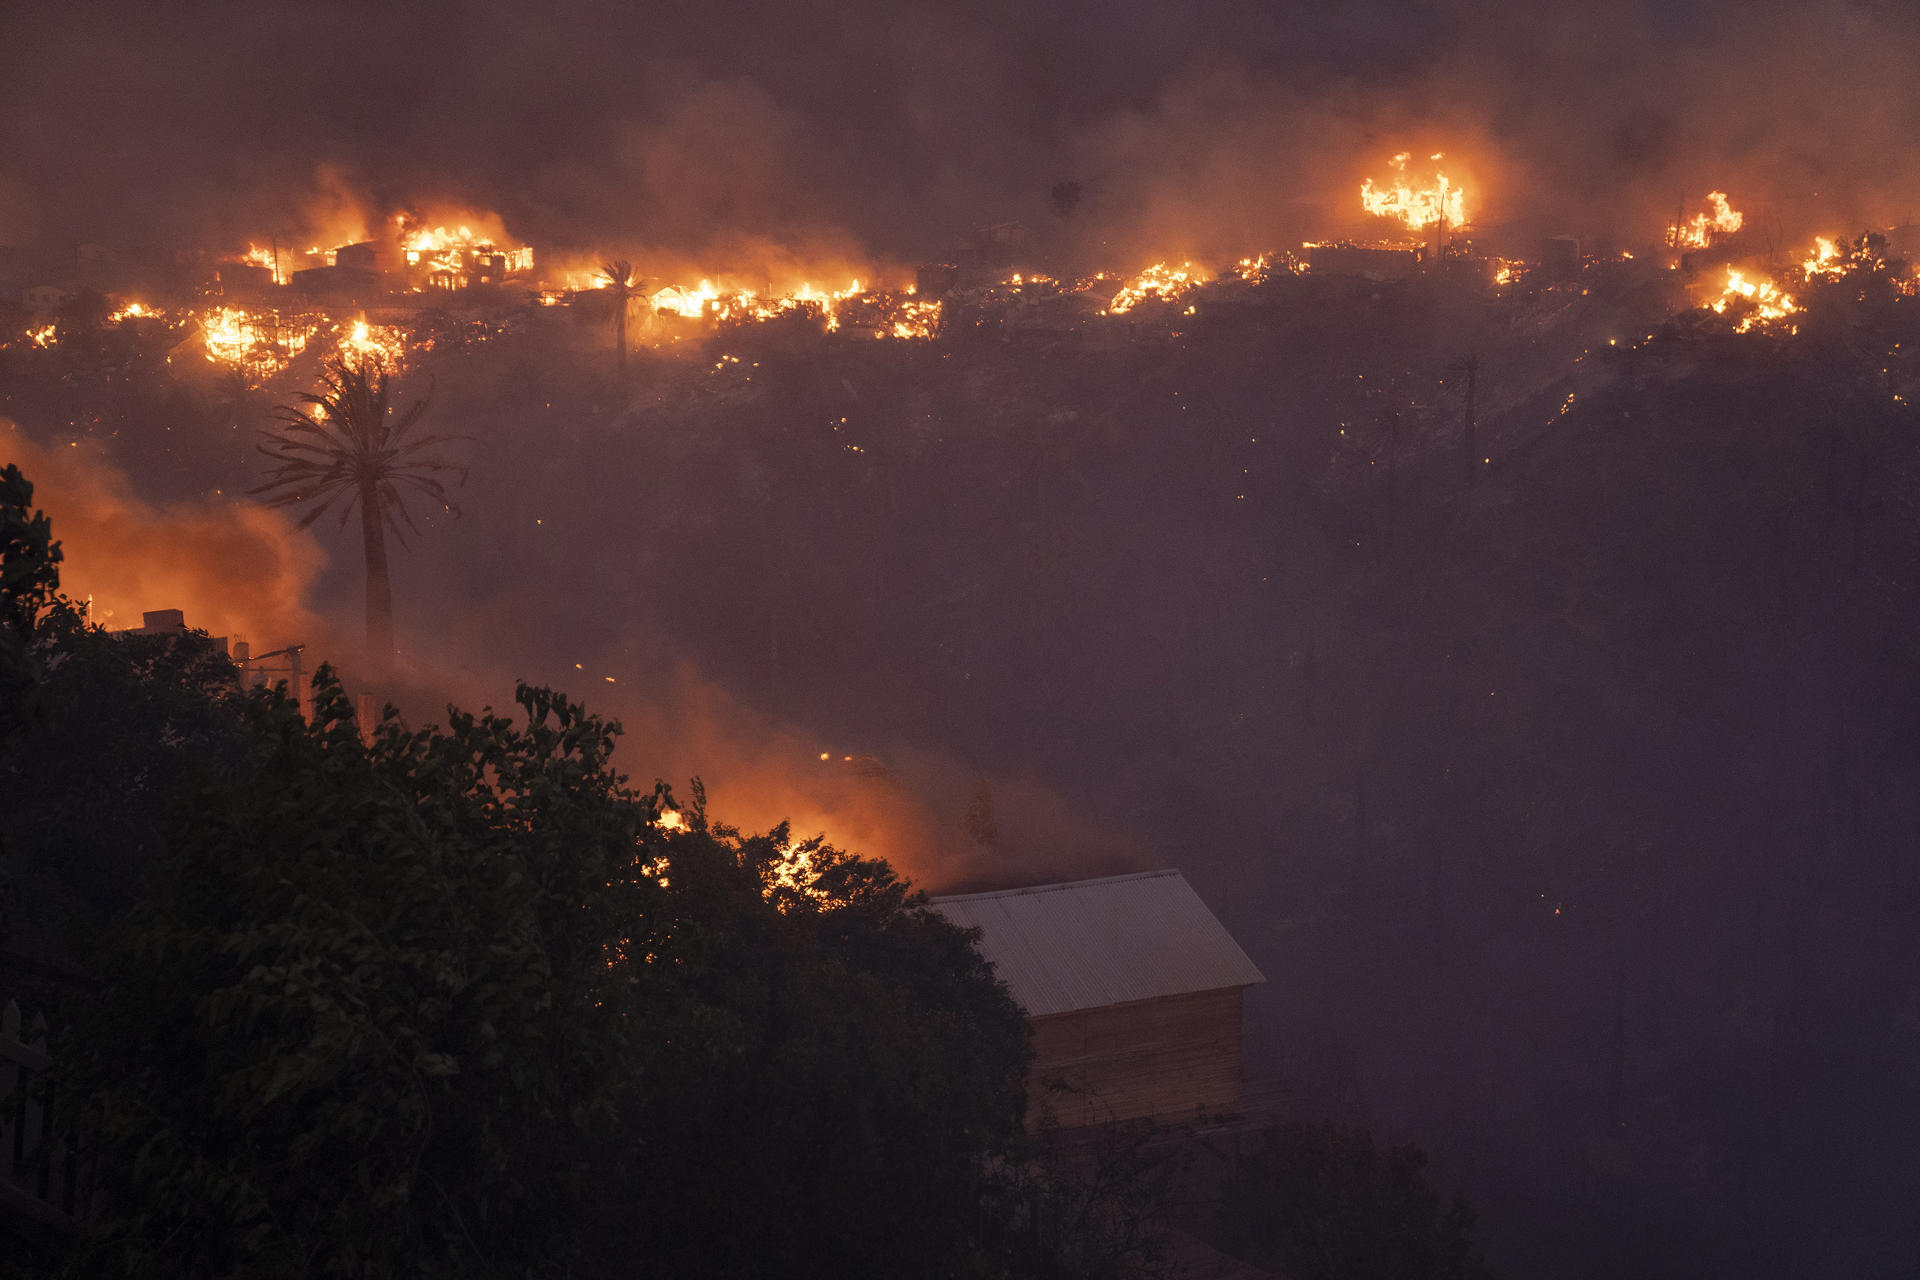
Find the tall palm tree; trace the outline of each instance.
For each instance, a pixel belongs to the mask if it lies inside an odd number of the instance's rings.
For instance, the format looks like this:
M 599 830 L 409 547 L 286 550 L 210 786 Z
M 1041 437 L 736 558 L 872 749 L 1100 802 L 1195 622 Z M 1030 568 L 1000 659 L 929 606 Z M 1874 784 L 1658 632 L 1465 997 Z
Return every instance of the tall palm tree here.
M 640 281 L 631 262 L 624 259 L 617 259 L 602 265 L 599 274 L 614 302 L 613 326 L 615 331 L 618 368 L 624 372 L 627 356 L 627 329 L 629 300 L 640 294 Z
M 367 649 L 377 675 L 387 673 L 394 649 L 391 587 L 385 541 L 388 529 L 405 546 L 403 528 L 419 532 L 404 504 L 409 491 L 422 495 L 458 515 L 438 475 L 465 470 L 427 452 L 453 438 L 442 435 L 408 437 L 429 406 L 424 398 L 397 415 L 390 401 L 389 376 L 384 368 L 333 357 L 323 367 L 320 391 L 275 411 L 279 426 L 259 448 L 277 464 L 262 483 L 250 490 L 274 508 L 309 503 L 298 523 L 305 528 L 337 506 L 342 526 L 356 506 L 360 512 L 366 568 L 365 580 Z

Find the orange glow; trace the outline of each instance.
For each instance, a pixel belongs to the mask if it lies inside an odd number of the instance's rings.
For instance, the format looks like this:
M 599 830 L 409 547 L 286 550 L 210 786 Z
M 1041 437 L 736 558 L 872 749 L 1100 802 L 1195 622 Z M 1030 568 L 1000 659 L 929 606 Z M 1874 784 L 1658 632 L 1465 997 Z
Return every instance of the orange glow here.
M 263 246 L 255 242 L 250 242 L 240 261 L 250 265 L 266 269 L 270 272 L 273 283 L 280 284 L 285 282 L 281 274 L 275 251 L 272 246 Z
M 371 325 L 362 317 L 354 321 L 342 331 L 339 341 L 340 355 L 356 367 L 374 367 L 390 374 L 399 373 L 402 367 L 406 348 L 404 333 L 396 326 Z
M 234 307 L 222 306 L 206 310 L 198 316 L 209 361 L 240 370 L 255 382 L 261 382 L 283 370 L 306 346 L 317 325 L 307 317 L 284 319 L 275 311 L 256 315 Z
M 1465 192 L 1437 169 L 1430 179 L 1417 186 L 1407 177 L 1406 168 L 1411 155 L 1403 152 L 1392 158 L 1391 165 L 1395 173 L 1391 185 L 1377 186 L 1371 178 L 1364 180 L 1360 193 L 1362 206 L 1369 214 L 1396 219 L 1410 229 L 1421 229 L 1442 221 L 1450 227 L 1463 226 L 1467 220 Z M 1430 158 L 1437 161 L 1443 157 L 1440 152 Z
M 1721 294 L 1707 305 L 1717 313 L 1723 314 L 1736 303 L 1747 304 L 1739 309 L 1744 312 L 1736 322 L 1735 331 L 1744 334 L 1755 330 L 1796 332 L 1798 327 L 1787 319 L 1800 309 L 1792 296 L 1782 291 L 1771 280 L 1749 280 L 1741 270 L 1729 269 Z
M 1184 262 L 1176 267 L 1163 262 L 1153 264 L 1127 282 L 1113 297 L 1105 310 L 1105 314 L 1124 314 L 1149 298 L 1172 300 L 1184 295 L 1205 282 L 1200 270 L 1192 262 Z
M 1814 248 L 1801 264 L 1804 273 L 1810 280 L 1817 276 L 1838 277 L 1844 274 L 1848 265 L 1847 258 L 1840 250 L 1834 240 L 1816 236 Z
M 407 214 L 395 215 L 399 245 L 410 273 L 420 273 L 428 285 L 444 288 L 462 288 L 488 279 L 496 283 L 507 274 L 530 271 L 535 263 L 531 247 L 503 244 L 505 229 L 498 218 L 487 215 L 467 218 L 450 226 L 415 224 Z M 498 234 L 473 229 L 474 221 L 501 227 Z
M 1744 221 L 1743 215 L 1730 206 L 1726 192 L 1714 191 L 1707 195 L 1708 209 L 1697 214 L 1688 221 L 1668 228 L 1669 243 L 1674 247 L 1684 249 L 1704 249 L 1717 238 L 1740 231 Z

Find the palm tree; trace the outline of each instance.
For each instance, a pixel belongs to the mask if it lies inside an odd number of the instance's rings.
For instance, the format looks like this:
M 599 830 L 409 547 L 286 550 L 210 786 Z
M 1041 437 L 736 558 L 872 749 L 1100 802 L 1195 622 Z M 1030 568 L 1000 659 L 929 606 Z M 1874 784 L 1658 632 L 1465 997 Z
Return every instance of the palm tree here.
M 403 527 L 418 533 L 404 502 L 410 489 L 458 515 L 437 475 L 457 471 L 464 482 L 465 470 L 426 451 L 453 438 L 439 434 L 407 439 L 429 405 L 423 398 L 395 416 L 386 369 L 373 365 L 357 366 L 336 355 L 323 366 L 320 393 L 300 395 L 300 404 L 280 406 L 275 415 L 280 426 L 259 449 L 277 464 L 263 482 L 251 490 L 274 508 L 309 503 L 298 523 L 304 528 L 338 506 L 341 526 L 357 505 L 360 513 L 365 559 L 367 649 L 377 675 L 387 673 L 394 649 L 391 587 L 385 541 L 389 528 L 404 547 Z
M 640 282 L 630 261 L 623 259 L 617 259 L 602 266 L 599 274 L 614 302 L 613 323 L 616 341 L 618 368 L 624 372 L 627 356 L 627 327 L 629 300 L 640 293 Z

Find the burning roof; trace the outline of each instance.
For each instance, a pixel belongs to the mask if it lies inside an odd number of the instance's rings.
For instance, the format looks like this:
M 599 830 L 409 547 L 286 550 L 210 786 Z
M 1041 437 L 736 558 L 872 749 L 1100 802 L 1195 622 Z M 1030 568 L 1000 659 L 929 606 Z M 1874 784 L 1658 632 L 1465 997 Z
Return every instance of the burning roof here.
M 1389 185 L 1376 185 L 1371 176 L 1363 182 L 1360 192 L 1362 206 L 1367 213 L 1396 220 L 1411 229 L 1423 229 L 1438 223 L 1457 228 L 1467 224 L 1467 209 L 1465 191 L 1437 168 L 1429 178 L 1416 181 L 1407 175 L 1410 153 L 1402 152 L 1392 158 L 1393 179 Z M 1445 153 L 1434 153 L 1429 158 L 1433 163 L 1442 160 Z

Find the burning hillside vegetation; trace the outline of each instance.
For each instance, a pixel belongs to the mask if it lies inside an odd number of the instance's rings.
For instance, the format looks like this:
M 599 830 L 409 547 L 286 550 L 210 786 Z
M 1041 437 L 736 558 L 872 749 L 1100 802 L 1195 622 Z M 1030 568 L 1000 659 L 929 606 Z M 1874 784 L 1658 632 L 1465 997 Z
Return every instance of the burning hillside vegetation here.
M 1592 271 L 1632 271 L 1669 289 L 1672 311 L 1692 309 L 1740 334 L 1794 334 L 1808 288 L 1871 277 L 1907 297 L 1912 277 L 1879 233 L 1821 235 L 1803 255 L 1783 260 L 1758 251 L 1749 215 L 1716 187 L 1644 243 L 1596 254 L 1572 236 L 1550 238 L 1530 252 L 1474 225 L 1480 206 L 1458 163 L 1439 151 L 1419 161 L 1403 150 L 1361 181 L 1346 223 L 1374 234 L 1309 241 L 1295 251 L 1259 246 L 1217 267 L 1177 255 L 1122 271 L 1059 271 L 1030 230 L 1015 222 L 985 228 L 971 245 L 911 273 L 883 266 L 836 278 L 832 267 L 811 273 L 786 264 L 787 280 L 732 271 L 649 275 L 644 258 L 618 283 L 596 254 L 538 255 L 490 212 L 428 217 L 404 210 L 370 223 L 353 215 L 312 220 L 324 228 L 301 249 L 295 237 L 257 236 L 166 296 L 117 295 L 99 314 L 84 314 L 69 290 L 30 290 L 25 321 L 4 345 L 23 351 L 51 351 L 87 327 L 120 327 L 165 342 L 169 361 L 201 359 L 256 386 L 301 374 L 331 355 L 400 373 L 425 353 L 453 343 L 463 348 L 561 312 L 617 332 L 621 347 L 700 347 L 766 326 L 802 337 L 926 343 L 950 333 L 988 331 L 1039 339 L 1172 336 L 1304 275 L 1399 286 L 1430 279 L 1518 301 L 1577 286 Z

